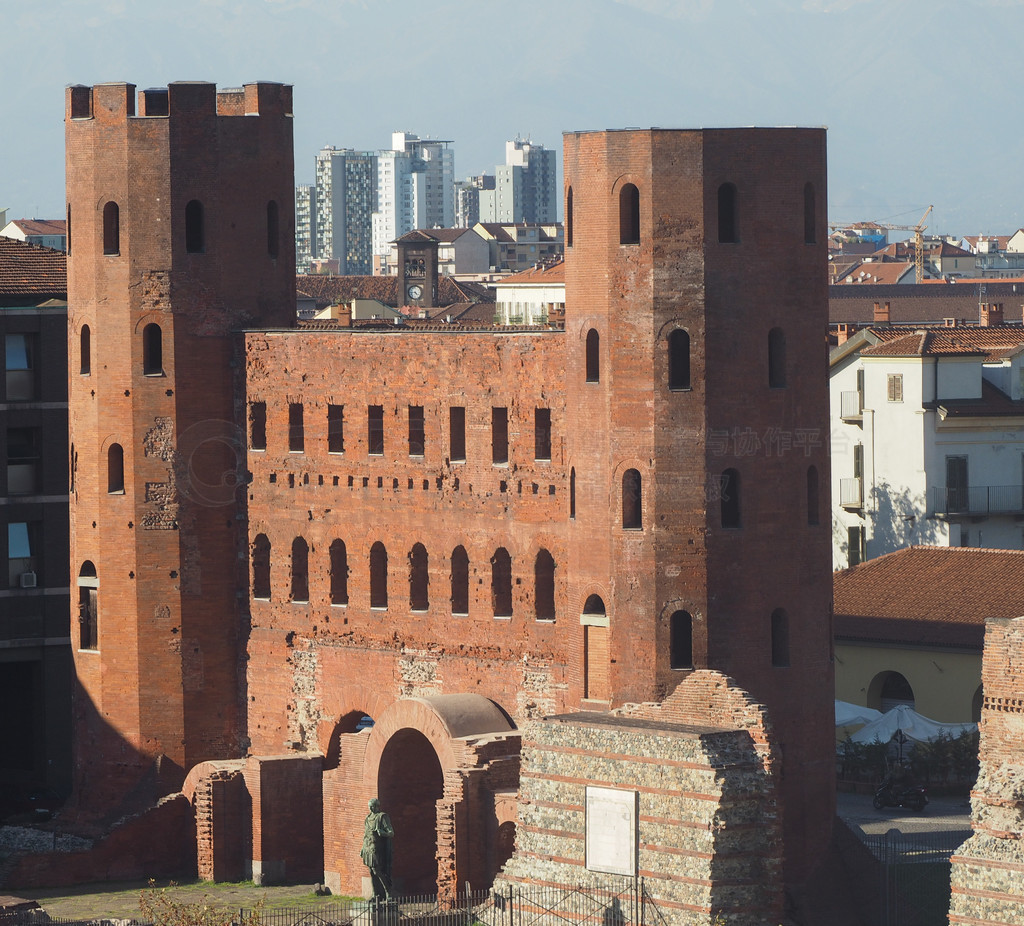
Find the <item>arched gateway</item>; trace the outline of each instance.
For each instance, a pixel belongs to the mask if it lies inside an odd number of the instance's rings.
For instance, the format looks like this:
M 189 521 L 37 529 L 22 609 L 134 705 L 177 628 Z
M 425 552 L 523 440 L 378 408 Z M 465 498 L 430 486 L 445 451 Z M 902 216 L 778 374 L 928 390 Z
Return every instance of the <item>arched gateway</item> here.
M 397 700 L 375 718 L 374 726 L 355 733 L 339 733 L 339 765 L 324 772 L 324 855 L 325 881 L 336 893 L 361 893 L 366 873 L 359 859 L 363 820 L 370 797 L 379 797 L 395 828 L 393 874 L 396 889 L 403 893 L 451 893 L 468 880 L 475 889 L 488 886 L 504 858 L 499 828 L 515 818 L 515 787 L 518 779 L 519 735 L 507 714 L 490 699 L 472 693 Z

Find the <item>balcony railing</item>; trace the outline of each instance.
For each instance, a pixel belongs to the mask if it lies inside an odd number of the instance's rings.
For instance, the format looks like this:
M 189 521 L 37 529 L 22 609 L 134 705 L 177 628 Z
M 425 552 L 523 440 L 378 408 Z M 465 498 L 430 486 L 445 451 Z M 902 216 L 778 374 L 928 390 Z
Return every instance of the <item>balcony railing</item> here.
M 845 508 L 859 508 L 863 507 L 863 477 L 849 477 L 840 479 L 840 505 Z
M 841 392 L 841 417 L 844 421 L 861 420 L 863 416 L 863 394 L 858 390 Z
M 1024 485 L 1005 486 L 932 487 L 932 513 L 937 516 L 952 516 L 1015 515 L 1024 514 Z

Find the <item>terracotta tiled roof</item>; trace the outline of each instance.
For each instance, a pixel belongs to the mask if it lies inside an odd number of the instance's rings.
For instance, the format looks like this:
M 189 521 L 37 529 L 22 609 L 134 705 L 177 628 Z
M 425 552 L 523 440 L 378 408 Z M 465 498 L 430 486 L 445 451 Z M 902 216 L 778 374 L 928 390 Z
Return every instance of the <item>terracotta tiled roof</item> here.
M 1024 551 L 918 546 L 890 553 L 834 575 L 834 629 L 836 638 L 982 648 L 985 618 L 1024 616 Z
M 397 276 L 343 276 L 320 274 L 297 275 L 296 281 L 297 291 L 313 299 L 318 311 L 337 301 L 346 302 L 355 298 L 376 300 L 386 305 L 396 307 L 402 304 L 398 299 Z M 456 303 L 493 300 L 493 296 L 488 296 L 486 289 L 465 283 L 459 283 L 443 275 L 438 281 L 438 302 L 440 307 L 445 307 Z
M 433 240 L 442 243 L 451 243 L 471 230 L 467 228 L 435 228 L 433 229 L 416 229 L 401 236 L 397 241 Z
M 67 275 L 66 256 L 63 252 L 26 243 L 21 241 L 0 236 L 0 299 L 9 300 L 13 297 L 30 297 L 34 299 L 55 298 L 67 298 Z
M 501 285 L 539 283 L 537 284 L 560 283 L 565 283 L 565 268 L 564 261 L 560 260 L 548 266 L 537 266 L 512 275 L 501 280 Z
M 987 380 L 982 379 L 982 396 L 978 399 L 946 399 L 931 403 L 926 403 L 924 407 L 937 409 L 943 421 L 950 418 L 1011 417 L 1024 417 L 1024 401 L 1012 399 Z
M 976 322 L 979 317 L 979 302 L 1003 303 L 1006 322 L 1021 320 L 1024 291 L 1019 281 L 997 279 L 968 280 L 955 281 L 926 281 L 922 284 L 910 283 L 891 285 L 829 286 L 830 323 L 872 324 L 874 320 L 873 303 L 890 303 L 890 320 L 893 324 L 910 323 L 941 324 L 946 317 Z
M 880 285 L 897 284 L 909 273 L 914 273 L 915 268 L 913 262 L 899 261 L 864 261 L 854 265 L 843 273 L 837 272 L 834 278 L 835 285 L 866 284 L 876 284 Z
M 10 223 L 17 226 L 21 232 L 27 236 L 66 236 L 66 221 L 62 219 L 56 220 L 18 219 Z
M 966 326 L 941 327 L 893 328 L 873 327 L 872 331 L 884 340 L 880 343 L 860 351 L 863 357 L 902 357 L 942 355 L 977 355 L 994 359 L 999 359 L 1016 352 L 1024 343 L 1024 328 L 1017 326 L 970 327 Z

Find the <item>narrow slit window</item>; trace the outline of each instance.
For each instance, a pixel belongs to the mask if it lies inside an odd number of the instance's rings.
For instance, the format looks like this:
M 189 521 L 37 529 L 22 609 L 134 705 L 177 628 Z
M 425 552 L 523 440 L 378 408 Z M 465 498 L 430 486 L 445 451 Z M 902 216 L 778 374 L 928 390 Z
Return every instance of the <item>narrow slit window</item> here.
M 637 530 L 642 529 L 642 483 L 639 471 L 631 468 L 625 471 L 622 480 L 622 525 L 624 529 L 632 529 Z
M 187 253 L 202 253 L 205 249 L 204 210 L 202 203 L 197 200 L 190 200 L 185 207 L 185 244 Z
M 110 201 L 103 206 L 103 254 L 107 256 L 117 256 L 120 252 L 119 206 L 116 202 Z
M 492 601 L 494 617 L 511 617 L 513 613 L 512 594 L 512 578 L 511 557 L 505 548 L 498 548 L 491 560 L 492 580 Z
M 638 187 L 631 183 L 627 183 L 621 188 L 619 200 L 620 214 L 620 244 L 625 245 L 636 244 L 640 242 L 640 203 Z
M 573 466 L 570 471 L 569 502 L 569 515 L 570 519 L 576 519 L 576 474 L 575 469 Z
M 91 375 L 91 333 L 89 325 L 86 324 L 82 326 L 80 334 L 80 375 Z
M 279 213 L 277 201 L 270 200 L 267 204 L 267 251 L 269 256 L 275 260 L 278 256 L 279 250 Z
M 84 650 L 98 650 L 98 581 L 95 565 L 87 559 L 81 566 L 77 582 L 79 593 L 79 618 L 80 648 Z
M 328 421 L 328 453 L 344 453 L 344 405 L 329 404 L 327 409 Z
M 332 605 L 348 605 L 348 574 L 347 551 L 344 541 L 337 539 L 332 542 L 329 553 L 330 563 L 330 599 Z
M 261 533 L 254 538 L 251 554 L 252 566 L 252 596 L 257 599 L 269 600 L 271 596 L 271 544 L 267 536 Z
M 669 336 L 668 342 L 669 358 L 669 390 L 688 390 L 691 386 L 690 363 L 690 338 L 688 332 L 682 329 L 675 329 Z
M 497 465 L 507 464 L 509 447 L 508 438 L 508 410 L 504 407 L 493 407 L 492 412 L 492 464 Z
M 304 452 L 304 409 L 302 403 L 289 403 L 289 452 Z
M 428 554 L 423 544 L 417 543 L 413 547 L 409 556 L 410 572 L 410 611 L 427 611 L 429 607 L 428 586 L 429 582 L 428 561 Z
M 693 622 L 691 614 L 684 610 L 673 612 L 670 619 L 670 668 L 675 669 L 688 669 L 693 667 Z
M 386 609 L 388 605 L 388 559 L 386 549 L 380 541 L 373 543 L 370 553 L 370 608 Z
M 720 243 L 739 243 L 738 201 L 737 187 L 731 183 L 723 183 L 718 190 L 718 239 Z
M 452 613 L 456 615 L 469 615 L 469 561 L 467 552 L 463 546 L 459 545 L 453 550 L 451 558 L 451 601 Z
M 773 667 L 788 667 L 790 663 L 789 628 L 788 614 L 781 608 L 771 612 L 771 658 Z
M 254 450 L 266 450 L 266 429 L 267 409 L 266 402 L 250 402 L 249 412 L 250 448 Z
M 408 429 L 409 455 L 419 457 L 425 454 L 425 419 L 423 406 L 410 406 L 408 408 Z
M 552 442 L 551 435 L 551 410 L 547 408 L 535 408 L 535 460 L 549 461 L 551 457 Z
M 535 597 L 536 619 L 540 621 L 554 621 L 556 616 L 555 609 L 555 562 L 548 550 L 542 548 L 537 555 L 535 563 Z
M 384 455 L 384 435 L 383 406 L 371 404 L 368 408 L 368 453 L 372 455 Z
M 149 376 L 160 376 L 164 374 L 162 354 L 162 330 L 158 324 L 150 323 L 143 328 L 143 374 Z
M 113 442 L 108 449 L 108 463 L 107 470 L 109 494 L 123 494 L 125 490 L 123 447 L 119 444 Z
M 600 336 L 596 329 L 589 329 L 586 339 L 585 359 L 586 377 L 586 382 L 591 383 L 596 383 L 600 381 Z
M 573 188 L 569 186 L 566 194 L 564 230 L 566 247 L 573 248 Z
M 740 487 L 740 475 L 736 469 L 728 468 L 721 474 L 719 483 L 721 527 L 726 528 L 741 528 Z
M 450 439 L 450 460 L 456 462 L 464 462 L 466 458 L 466 407 L 451 407 L 449 411 Z
M 291 559 L 291 600 L 297 602 L 308 602 L 309 598 L 308 571 L 308 556 L 309 550 L 307 542 L 301 537 L 293 539 Z

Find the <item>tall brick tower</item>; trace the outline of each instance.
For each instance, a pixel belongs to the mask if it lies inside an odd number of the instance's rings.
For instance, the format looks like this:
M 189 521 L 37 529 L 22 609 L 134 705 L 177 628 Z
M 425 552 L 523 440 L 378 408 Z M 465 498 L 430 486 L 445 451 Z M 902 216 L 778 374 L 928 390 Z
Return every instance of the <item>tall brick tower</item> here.
M 70 438 L 72 443 L 71 545 L 76 673 L 76 789 L 94 809 L 109 809 L 154 766 L 166 775 L 147 791 L 173 788 L 185 770 L 202 760 L 240 755 L 245 727 L 240 683 L 243 648 L 239 602 L 246 576 L 238 561 L 246 539 L 241 441 L 235 398 L 240 354 L 234 331 L 243 325 L 288 326 L 294 322 L 294 231 L 291 87 L 261 82 L 218 93 L 214 84 L 183 82 L 138 93 L 127 83 L 69 87 L 66 96 L 67 205 L 69 229 Z
M 825 132 L 811 129 L 665 130 L 565 134 L 566 252 L 567 422 L 571 490 L 569 540 L 570 600 L 581 602 L 584 705 L 660 700 L 693 668 L 721 670 L 766 705 L 781 752 L 786 881 L 800 883 L 828 842 L 834 812 L 830 561 L 826 358 L 823 335 L 827 325 Z

